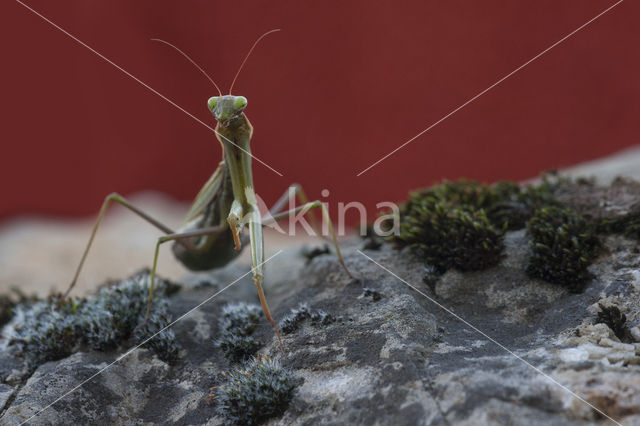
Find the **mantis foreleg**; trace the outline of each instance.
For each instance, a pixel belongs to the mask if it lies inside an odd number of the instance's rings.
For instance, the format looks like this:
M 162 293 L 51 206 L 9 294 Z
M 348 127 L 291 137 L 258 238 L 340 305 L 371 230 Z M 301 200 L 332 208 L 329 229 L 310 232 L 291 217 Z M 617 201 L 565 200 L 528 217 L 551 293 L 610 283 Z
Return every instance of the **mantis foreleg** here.
M 271 315 L 262 286 L 264 278 L 263 268 L 264 258 L 264 245 L 261 220 L 257 205 L 255 205 L 250 213 L 249 227 L 251 251 L 252 264 L 253 280 L 257 288 L 259 299 L 266 317 L 273 327 L 275 331 L 281 348 L 284 353 L 284 346 L 283 346 L 279 330 Z

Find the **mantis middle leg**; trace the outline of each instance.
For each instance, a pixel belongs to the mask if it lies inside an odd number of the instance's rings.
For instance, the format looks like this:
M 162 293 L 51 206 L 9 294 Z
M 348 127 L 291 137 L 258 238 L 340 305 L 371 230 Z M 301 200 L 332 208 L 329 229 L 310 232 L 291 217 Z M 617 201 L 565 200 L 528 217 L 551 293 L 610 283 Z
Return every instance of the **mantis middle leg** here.
M 331 238 L 333 244 L 340 264 L 350 278 L 354 279 L 353 275 L 349 271 L 344 262 L 334 229 L 333 225 L 327 210 L 323 203 L 316 199 L 315 201 L 306 203 L 293 209 L 273 215 L 262 222 L 262 225 L 268 225 L 277 221 L 298 213 L 302 211 L 303 215 L 307 213 L 312 209 L 317 208 L 321 209 L 323 218 L 326 222 Z

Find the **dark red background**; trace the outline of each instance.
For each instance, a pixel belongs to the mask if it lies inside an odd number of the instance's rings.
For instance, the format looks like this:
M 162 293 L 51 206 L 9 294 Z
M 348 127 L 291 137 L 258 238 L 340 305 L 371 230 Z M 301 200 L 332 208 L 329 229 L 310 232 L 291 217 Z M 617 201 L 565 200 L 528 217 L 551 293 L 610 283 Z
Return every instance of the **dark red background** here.
M 640 92 L 638 1 L 626 1 L 361 177 L 355 174 L 613 4 L 612 0 L 460 1 L 287 1 L 57 1 L 30 0 L 26 3 L 212 126 L 213 121 L 204 104 L 216 91 L 188 62 L 166 46 L 148 40 L 152 37 L 167 39 L 192 55 L 226 91 L 249 45 L 262 33 L 275 27 L 284 30 L 265 39 L 249 60 L 233 91 L 250 99 L 247 113 L 255 127 L 253 153 L 284 174 L 284 178 L 254 163 L 256 190 L 270 203 L 292 182 L 301 182 L 315 199 L 323 188 L 331 190 L 330 202 L 362 201 L 372 209 L 377 201 L 402 199 L 409 189 L 445 178 L 467 177 L 485 180 L 530 178 L 543 170 L 592 159 L 638 143 Z M 184 200 L 192 198 L 220 160 L 220 148 L 211 132 L 48 24 L 15 1 L 0 3 L 2 59 L 2 197 L 0 217 L 25 213 L 77 215 L 95 213 L 106 193 L 116 190 L 124 194 L 143 189 L 163 190 Z

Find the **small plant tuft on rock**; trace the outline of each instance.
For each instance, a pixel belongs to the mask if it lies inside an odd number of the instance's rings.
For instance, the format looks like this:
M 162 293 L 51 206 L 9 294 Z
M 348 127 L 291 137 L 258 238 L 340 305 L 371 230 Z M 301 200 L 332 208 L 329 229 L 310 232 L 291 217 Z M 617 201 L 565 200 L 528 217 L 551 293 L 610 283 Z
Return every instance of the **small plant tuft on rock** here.
M 382 298 L 382 294 L 376 290 L 368 287 L 364 287 L 361 297 L 371 297 L 371 299 L 375 302 L 380 301 Z
M 283 317 L 281 321 L 279 322 L 278 327 L 282 332 L 284 334 L 289 334 L 293 332 L 299 328 L 302 322 L 306 319 L 310 317 L 309 309 L 308 304 L 302 303 L 296 308 L 292 308 L 290 313 Z
M 397 248 L 408 246 L 441 273 L 451 268 L 468 271 L 485 269 L 498 263 L 503 249 L 503 233 L 509 229 L 519 229 L 524 227 L 536 208 L 556 203 L 553 194 L 558 184 L 545 177 L 539 186 L 522 187 L 512 182 L 500 182 L 490 185 L 464 179 L 452 182 L 447 182 L 411 193 L 408 200 L 401 208 L 399 221 L 400 225 L 400 234 L 390 238 Z
M 261 308 L 255 304 L 250 304 L 243 302 L 238 303 L 229 303 L 222 308 L 222 319 L 220 325 L 221 332 L 229 332 L 246 336 L 250 335 L 256 328 L 260 320 L 262 312 Z
M 16 309 L 16 314 L 5 330 L 8 344 L 14 346 L 23 357 L 28 368 L 33 369 L 45 362 L 66 357 L 83 345 L 95 350 L 103 351 L 116 348 L 120 344 L 131 337 L 137 327 L 136 337 L 139 343 L 161 329 L 170 321 L 167 311 L 168 304 L 165 293 L 167 282 L 160 279 L 156 284 L 157 291 L 152 305 L 150 319 L 145 322 L 148 299 L 148 273 L 141 273 L 131 278 L 101 289 L 97 294 L 84 299 L 67 299 L 63 301 L 60 296 L 52 296 L 46 301 L 37 302 L 30 306 L 19 305 Z M 154 337 L 148 344 L 164 361 L 175 360 L 178 350 L 173 332 L 165 330 Z
M 289 334 L 298 329 L 304 320 L 309 319 L 313 325 L 325 326 L 335 322 L 336 318 L 324 311 L 320 310 L 312 311 L 306 303 L 300 303 L 298 308 L 293 308 L 290 313 L 281 320 L 278 325 L 283 334 Z
M 533 238 L 530 244 L 533 251 L 527 271 L 530 276 L 542 279 L 549 282 L 563 285 L 573 292 L 580 292 L 591 276 L 587 268 L 596 257 L 601 246 L 600 241 L 585 220 L 577 213 L 570 208 L 548 207 L 537 211 L 534 217 L 528 222 L 527 233 Z
M 245 360 L 256 354 L 261 344 L 251 337 L 257 326 L 261 317 L 261 309 L 258 305 L 241 302 L 239 303 L 231 303 L 224 306 L 222 310 L 222 319 L 219 326 L 221 337 L 216 341 L 216 345 L 222 350 L 225 356 L 230 362 L 237 363 Z
M 622 313 L 618 307 L 613 305 L 609 306 L 605 306 L 599 303 L 599 306 L 601 310 L 597 315 L 596 324 L 603 323 L 607 325 L 622 342 L 629 343 L 634 342 L 630 331 L 626 323 L 626 315 Z
M 276 362 L 269 359 L 265 356 L 259 356 L 258 358 L 254 358 L 243 367 L 235 370 L 225 375 L 226 381 L 217 387 L 215 396 L 218 406 L 218 412 L 231 424 L 256 425 L 268 419 L 282 415 L 286 410 L 293 397 L 296 384 L 293 375 Z
M 323 244 L 325 245 L 312 247 L 304 246 L 300 251 L 301 254 L 306 260 L 305 264 L 307 265 L 316 257 L 322 255 L 331 253 L 329 246 L 327 244 Z
M 163 361 L 169 364 L 175 363 L 179 356 L 180 347 L 177 343 L 174 331 L 170 328 L 164 328 L 171 322 L 171 318 L 168 312 L 168 302 L 166 298 L 158 300 L 148 318 L 138 322 L 138 324 L 133 331 L 133 336 L 136 343 L 140 344 L 144 343 L 143 347 L 151 349 Z
M 394 238 L 397 245 L 402 246 L 407 245 L 428 263 L 433 265 L 441 272 L 453 267 L 464 271 L 471 270 L 481 270 L 498 263 L 503 249 L 503 231 L 495 228 L 488 219 L 484 210 L 475 211 L 465 206 L 459 206 L 430 195 L 419 198 L 414 195 L 401 218 L 400 225 L 400 235 Z
M 231 333 L 227 333 L 222 335 L 216 342 L 216 345 L 221 349 L 228 360 L 233 363 L 239 363 L 248 359 L 255 354 L 262 345 L 250 336 L 243 336 Z
M 14 345 L 18 348 L 19 354 L 24 358 L 25 366 L 31 370 L 45 362 L 60 359 L 70 355 L 77 346 L 83 330 L 75 314 L 83 301 L 69 299 L 61 302 L 59 296 L 52 296 L 48 300 L 38 302 L 30 306 L 17 305 L 14 317 L 5 330 L 9 346 Z

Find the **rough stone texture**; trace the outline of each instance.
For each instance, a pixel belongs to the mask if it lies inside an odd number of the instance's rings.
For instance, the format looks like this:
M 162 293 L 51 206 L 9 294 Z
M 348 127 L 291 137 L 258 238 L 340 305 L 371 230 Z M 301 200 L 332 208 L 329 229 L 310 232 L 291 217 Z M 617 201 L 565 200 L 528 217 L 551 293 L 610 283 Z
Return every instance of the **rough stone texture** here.
M 441 304 L 567 388 L 625 424 L 640 424 L 640 343 L 622 344 L 605 324 L 594 324 L 598 302 L 616 303 L 627 314 L 630 325 L 637 326 L 640 297 L 640 255 L 636 243 L 617 236 L 607 239 L 608 252 L 591 269 L 597 276 L 582 294 L 571 294 L 557 286 L 530 279 L 524 274 L 527 258 L 527 238 L 522 230 L 507 234 L 506 258 L 496 268 L 474 273 L 447 272 L 431 288 L 421 281 L 428 272 L 422 263 L 388 248 L 363 252 L 417 288 L 423 296 L 351 248 L 347 263 L 363 282 L 349 280 L 331 255 L 317 256 L 307 267 L 297 251 L 290 251 L 273 261 L 267 293 L 277 319 L 303 301 L 339 318 L 325 327 L 304 322 L 299 329 L 283 337 L 287 355 L 280 354 L 272 328 L 264 319 L 253 337 L 264 344 L 261 352 L 278 359 L 302 381 L 287 412 L 273 424 L 463 424 L 602 424 L 602 418 L 589 406 L 434 303 Z M 170 367 L 142 348 L 132 353 L 31 420 L 30 424 L 57 424 L 62 418 L 76 424 L 137 423 L 219 424 L 224 420 L 215 416 L 215 404 L 205 398 L 220 379 L 220 372 L 232 368 L 214 345 L 221 306 L 232 300 L 258 301 L 248 276 L 173 326 L 183 349 L 179 363 Z M 115 360 L 115 353 L 77 353 L 63 360 L 44 364 L 22 385 L 15 383 L 15 396 L 9 386 L 0 387 L 0 396 L 12 399 L 0 420 L 2 424 L 18 424 Z M 214 286 L 184 291 L 173 297 L 171 307 L 176 318 L 246 271 L 236 263 L 213 275 Z M 379 301 L 363 294 L 363 285 L 380 293 Z
M 305 301 L 312 310 L 323 310 L 337 319 L 324 327 L 305 320 L 297 330 L 282 337 L 286 354 L 280 352 L 272 327 L 264 319 L 252 336 L 263 345 L 260 350 L 293 371 L 300 382 L 292 402 L 285 414 L 267 424 L 475 425 L 479 424 L 548 425 L 609 424 L 598 412 L 568 391 L 575 393 L 624 425 L 640 424 L 640 249 L 637 242 L 616 235 L 605 238 L 606 250 L 590 269 L 595 277 L 581 294 L 571 294 L 561 287 L 526 277 L 525 270 L 529 254 L 528 237 L 521 230 L 506 234 L 506 256 L 497 267 L 474 273 L 449 272 L 436 279 L 423 263 L 404 252 L 398 252 L 385 245 L 380 250 L 357 252 L 363 243 L 356 241 L 345 245 L 346 263 L 360 281 L 349 280 L 331 254 L 317 256 L 307 265 L 298 248 L 287 250 L 267 264 L 266 293 L 276 321 Z M 214 345 L 219 332 L 218 322 L 223 305 L 234 300 L 259 303 L 250 276 L 246 276 L 173 326 L 182 349 L 179 361 L 171 367 L 143 348 L 112 364 L 126 349 L 110 352 L 78 352 L 65 359 L 43 364 L 31 375 L 0 345 L 0 425 L 20 424 L 60 397 L 65 396 L 27 424 L 224 424 L 210 396 L 210 388 L 222 382 L 221 372 L 234 368 Z M 208 275 L 185 275 L 182 280 L 187 288 L 171 298 L 171 312 L 177 318 L 247 272 L 247 264 L 239 261 Z M 622 343 L 605 324 L 595 324 L 599 303 L 616 305 L 625 313 L 635 343 Z M 568 200 L 578 207 L 587 205 L 595 217 L 628 210 L 612 197 L 609 203 L 586 203 L 587 197 L 597 197 L 585 186 L 583 194 L 573 194 Z M 401 277 L 401 281 L 372 261 Z

